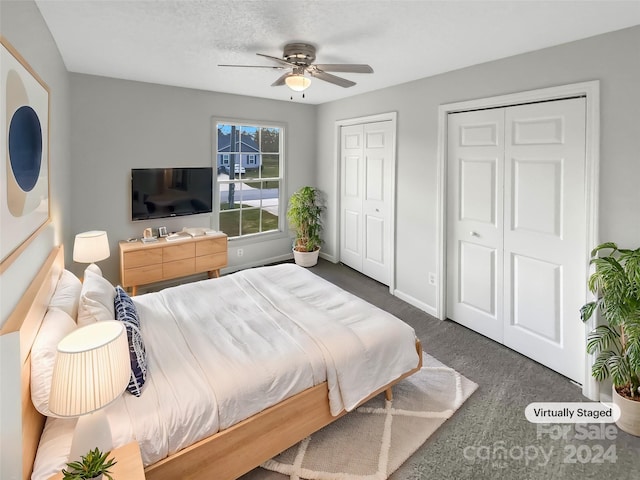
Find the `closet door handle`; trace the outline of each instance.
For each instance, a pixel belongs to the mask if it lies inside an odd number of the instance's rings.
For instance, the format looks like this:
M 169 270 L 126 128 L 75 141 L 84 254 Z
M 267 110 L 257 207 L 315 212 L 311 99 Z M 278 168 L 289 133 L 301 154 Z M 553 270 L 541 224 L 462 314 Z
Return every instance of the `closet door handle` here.
M 470 236 L 474 237 L 478 237 L 478 238 L 480 237 L 479 233 L 475 232 L 476 231 L 471 231 L 470 234 Z

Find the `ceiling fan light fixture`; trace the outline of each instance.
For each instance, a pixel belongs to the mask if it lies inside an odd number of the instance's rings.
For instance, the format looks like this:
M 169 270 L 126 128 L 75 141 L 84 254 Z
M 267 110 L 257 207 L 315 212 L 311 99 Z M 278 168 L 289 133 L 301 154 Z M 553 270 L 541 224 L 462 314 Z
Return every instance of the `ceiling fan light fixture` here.
M 311 82 L 310 78 L 306 77 L 302 74 L 291 74 L 285 78 L 285 82 L 288 87 L 294 91 L 301 92 L 305 90 L 310 86 Z

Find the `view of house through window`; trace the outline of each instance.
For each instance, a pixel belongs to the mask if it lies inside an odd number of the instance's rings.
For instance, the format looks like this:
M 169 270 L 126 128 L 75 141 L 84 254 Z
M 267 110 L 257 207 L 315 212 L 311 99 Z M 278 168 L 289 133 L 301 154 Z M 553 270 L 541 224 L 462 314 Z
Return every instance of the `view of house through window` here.
M 219 229 L 225 232 L 230 238 L 280 230 L 279 209 L 281 200 L 283 128 L 274 126 L 233 124 L 229 122 L 219 122 L 215 125 L 217 130 L 216 153 L 217 176 L 219 189 Z

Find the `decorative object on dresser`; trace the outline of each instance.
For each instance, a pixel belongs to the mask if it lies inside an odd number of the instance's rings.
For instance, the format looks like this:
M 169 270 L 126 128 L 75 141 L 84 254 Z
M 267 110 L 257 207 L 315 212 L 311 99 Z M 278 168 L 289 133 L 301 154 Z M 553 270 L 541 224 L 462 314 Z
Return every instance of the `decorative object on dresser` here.
M 137 293 L 137 287 L 165 280 L 169 280 L 196 274 L 207 272 L 210 278 L 219 277 L 220 269 L 227 266 L 227 235 L 220 232 L 214 235 L 205 235 L 194 237 L 186 235 L 177 243 L 171 235 L 151 244 L 135 243 L 124 241 L 119 242 L 120 254 L 120 262 L 121 284 L 124 288 L 131 288 L 133 296 Z
M 80 263 L 85 263 L 92 264 L 110 257 L 110 252 L 107 233 L 104 231 L 88 231 L 75 235 L 73 254 L 73 261 Z
M 1 79 L 0 104 L 4 107 L 0 113 L 0 122 L 2 133 L 0 137 L 0 187 L 3 197 L 0 214 L 0 230 L 2 234 L 0 245 L 0 272 L 7 268 L 11 263 L 50 221 L 49 192 L 49 88 L 24 59 L 6 39 L 2 36 L 0 50 Z
M 112 448 L 111 432 L 107 418 L 102 409 L 118 398 L 124 391 L 129 381 L 131 373 L 129 358 L 129 347 L 123 323 L 116 321 L 107 320 L 90 324 L 73 331 L 60 341 L 53 374 L 49 403 L 49 408 L 52 413 L 61 417 L 79 417 L 74 433 L 69 460 L 79 460 L 84 453 L 96 447 L 105 452 Z

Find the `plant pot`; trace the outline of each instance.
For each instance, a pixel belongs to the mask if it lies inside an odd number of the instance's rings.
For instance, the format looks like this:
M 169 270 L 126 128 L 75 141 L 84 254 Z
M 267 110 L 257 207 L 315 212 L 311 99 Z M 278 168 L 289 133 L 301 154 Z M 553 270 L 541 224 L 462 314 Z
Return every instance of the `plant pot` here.
M 305 267 L 311 267 L 317 264 L 320 249 L 319 248 L 311 252 L 303 252 L 297 251 L 294 247 L 293 251 L 295 263 L 300 266 Z
M 640 402 L 632 400 L 622 396 L 616 391 L 615 386 L 612 389 L 612 396 L 613 404 L 617 405 L 620 409 L 621 415 L 616 424 L 620 429 L 634 436 L 640 436 Z

